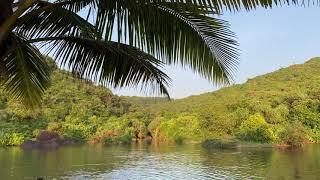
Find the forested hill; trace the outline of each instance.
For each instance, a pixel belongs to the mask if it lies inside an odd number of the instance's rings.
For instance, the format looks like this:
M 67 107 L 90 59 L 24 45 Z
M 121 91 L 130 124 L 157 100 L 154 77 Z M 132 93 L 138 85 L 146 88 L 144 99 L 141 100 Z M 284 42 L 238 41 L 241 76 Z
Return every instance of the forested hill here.
M 295 134 L 305 134 L 307 140 L 317 141 L 320 136 L 320 58 L 313 58 L 305 63 L 294 65 L 260 76 L 248 80 L 246 83 L 221 89 L 217 91 L 163 103 L 149 103 L 150 111 L 163 117 L 168 116 L 176 116 L 183 114 L 191 114 L 199 119 L 200 126 L 208 130 L 205 136 L 210 136 L 218 138 L 225 136 L 237 137 L 245 140 L 254 141 L 278 141 L 284 138 L 284 133 L 293 133 L 288 124 L 301 132 Z M 266 137 L 258 133 L 259 129 L 255 132 L 241 132 L 260 126 L 253 123 L 259 123 L 259 118 L 261 124 L 265 129 L 263 130 Z M 249 120 L 254 121 L 251 125 Z M 245 126 L 250 126 L 247 130 Z M 304 137 L 299 137 L 301 141 Z
M 48 120 L 52 120 L 57 121 L 74 116 L 78 117 L 83 116 L 88 117 L 95 116 L 99 117 L 120 116 L 128 111 L 130 104 L 126 101 L 112 93 L 109 89 L 95 85 L 91 82 L 84 80 L 80 80 L 69 73 L 65 71 L 58 70 L 54 68 L 51 78 L 51 85 L 49 89 L 47 89 L 43 97 L 43 101 L 41 107 L 32 111 L 27 109 L 18 102 L 17 101 L 8 99 L 6 95 L 2 92 L 0 101 L 2 112 L 6 111 L 6 113 L 21 119 L 20 120 L 36 118 L 44 118 Z
M 9 101 L 4 94 L 0 94 L 0 145 L 18 145 L 24 140 L 37 137 L 39 131 L 44 130 L 56 133 L 63 137 L 77 141 L 89 141 L 95 143 L 130 143 L 132 139 L 150 139 L 163 142 L 181 142 L 185 140 L 192 140 L 201 141 L 207 139 L 235 139 L 246 141 L 294 144 L 301 144 L 307 141 L 319 142 L 320 135 L 320 58 L 314 58 L 304 64 L 292 66 L 261 76 L 249 80 L 244 84 L 223 88 L 217 91 L 183 99 L 167 101 L 166 99 L 160 98 L 122 97 L 114 95 L 106 88 L 94 86 L 92 83 L 72 77 L 69 73 L 55 69 L 52 76 L 52 84 L 45 94 L 41 109 L 34 111 L 29 111 L 17 102 Z
M 263 104 L 266 106 L 267 104 L 274 108 L 278 104 L 291 98 L 298 99 L 303 97 L 320 95 L 320 58 L 312 58 L 312 59 L 303 64 L 298 64 L 285 68 L 280 69 L 280 70 L 250 79 L 245 83 L 231 86 L 213 92 L 196 95 L 181 99 L 168 101 L 164 101 L 164 99 L 144 98 L 140 98 L 140 101 L 136 100 L 138 97 L 134 97 L 132 102 L 141 106 L 144 104 L 148 104 L 148 106 L 152 106 L 152 109 L 158 111 L 162 110 L 164 111 L 187 112 L 201 112 L 209 110 L 219 114 L 218 112 L 222 110 L 226 111 L 235 105 L 240 103 L 244 103 L 247 105 L 252 105 L 259 106 Z M 131 97 L 126 97 L 126 100 L 131 101 Z
M 87 140 L 96 133 L 99 127 L 110 119 L 120 117 L 129 112 L 130 104 L 122 98 L 113 94 L 109 89 L 96 86 L 92 83 L 85 80 L 80 80 L 67 72 L 59 70 L 52 66 L 51 86 L 44 94 L 41 108 L 34 110 L 30 110 L 26 108 L 21 104 L 14 100 L 10 100 L 2 91 L 0 94 L 0 145 L 15 145 L 19 144 L 24 140 L 36 137 L 38 132 L 45 129 L 58 132 L 61 136 L 69 137 L 79 141 Z

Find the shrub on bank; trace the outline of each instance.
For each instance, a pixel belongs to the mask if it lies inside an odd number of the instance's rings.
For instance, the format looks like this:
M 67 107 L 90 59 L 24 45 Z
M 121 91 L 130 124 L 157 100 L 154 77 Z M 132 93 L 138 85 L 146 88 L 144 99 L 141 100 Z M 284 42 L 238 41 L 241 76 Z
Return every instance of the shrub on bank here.
M 309 132 L 308 133 L 310 137 L 310 140 L 314 142 L 319 143 L 320 141 L 320 128 L 318 127 L 314 127 L 316 128 L 309 129 Z
M 234 140 L 230 140 L 226 139 L 228 140 L 212 139 L 208 139 L 206 140 L 202 143 L 202 147 L 209 149 L 234 149 L 238 147 L 238 142 Z
M 152 120 L 148 126 L 148 131 L 152 134 L 150 135 L 154 138 L 153 139 L 157 140 L 161 140 L 164 138 L 161 135 L 160 128 L 161 122 L 165 120 L 164 118 L 160 117 L 156 117 L 153 121 Z
M 164 138 L 163 140 L 166 141 L 172 141 L 180 143 L 184 140 L 187 139 L 196 139 L 200 138 L 201 134 L 199 120 L 196 116 L 184 114 L 180 114 L 177 118 L 173 118 L 169 120 L 165 120 L 160 122 L 159 127 L 159 133 L 162 135 L 157 135 Z
M 259 114 L 255 114 L 250 116 L 249 117 L 249 118 L 243 122 L 241 123 L 238 136 L 241 140 L 257 142 L 272 142 L 276 140 L 277 138 L 276 136 L 270 127 L 266 122 L 264 118 L 264 117 Z
M 51 132 L 55 132 L 61 135 L 63 134 L 63 128 L 62 123 L 54 122 L 50 122 L 49 124 L 48 122 L 47 130 Z
M 22 144 L 24 140 L 24 135 L 20 133 L 11 133 L 13 134 L 9 135 L 9 139 L 7 145 L 10 146 L 17 146 Z
M 302 146 L 307 140 L 308 142 L 308 134 L 306 130 L 301 123 L 297 122 L 293 122 L 295 123 L 288 124 L 285 129 L 286 130 L 282 132 L 280 136 L 282 141 L 282 143 L 295 147 L 297 147 Z
M 115 135 L 110 132 L 105 132 L 105 133 L 98 135 L 95 136 L 91 138 L 91 142 L 94 143 L 101 143 L 106 145 L 117 144 L 129 144 L 131 143 L 133 138 L 132 137 L 130 134 L 119 135 Z
M 92 143 L 113 144 L 127 144 L 131 143 L 132 139 L 137 134 L 138 138 L 143 137 L 145 132 L 143 131 L 147 128 L 144 128 L 142 123 L 141 123 L 136 120 L 130 120 L 126 118 L 120 118 L 112 117 L 107 120 L 107 122 L 102 125 L 103 126 L 98 127 L 94 135 L 90 138 L 90 142 Z
M 124 134 L 126 135 L 119 136 L 114 139 L 114 143 L 117 144 L 130 144 L 132 141 L 132 136 L 128 134 Z
M 66 129 L 63 134 L 64 138 L 69 139 L 75 142 L 85 142 L 87 138 L 86 131 L 87 130 L 83 129 L 72 128 L 70 129 Z
M 0 146 L 16 146 L 21 145 L 25 138 L 23 134 L 19 133 L 15 133 L 9 132 L 0 131 Z

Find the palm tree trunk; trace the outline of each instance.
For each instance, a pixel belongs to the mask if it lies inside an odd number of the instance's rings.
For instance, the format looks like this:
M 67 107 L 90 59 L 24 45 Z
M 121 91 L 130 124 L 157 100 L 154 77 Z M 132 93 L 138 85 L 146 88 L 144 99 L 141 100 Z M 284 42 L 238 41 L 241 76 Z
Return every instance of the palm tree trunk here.
M 0 3 L 0 25 L 2 25 L 2 24 L 5 20 L 6 19 L 13 14 L 12 3 L 13 5 L 13 0 L 2 0 Z
M 12 4 L 13 4 L 13 0 L 1 0 L 0 5 L 0 27 L 6 19 L 10 17 L 13 13 Z M 8 43 L 7 40 L 4 40 L 3 43 L 0 43 L 0 77 L 1 77 L 5 74 L 6 70 L 5 63 L 3 57 L 7 50 L 7 47 L 6 47 Z
M 22 2 L 22 0 L 19 4 L 16 11 L 15 9 L 14 13 L 12 9 L 13 0 L 4 0 L 2 4 L 4 12 L 3 13 L 4 16 L 2 21 L 0 24 L 0 45 L 3 44 L 7 37 L 9 33 L 14 27 L 14 25 L 18 18 L 30 7 L 39 0 L 26 0 Z

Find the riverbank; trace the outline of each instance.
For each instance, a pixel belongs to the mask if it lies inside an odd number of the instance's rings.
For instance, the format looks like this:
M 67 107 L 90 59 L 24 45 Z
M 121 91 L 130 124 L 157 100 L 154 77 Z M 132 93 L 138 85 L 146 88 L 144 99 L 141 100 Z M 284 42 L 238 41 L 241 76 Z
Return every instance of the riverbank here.
M 35 139 L 25 140 L 20 146 L 21 148 L 26 149 L 55 149 L 61 146 L 68 145 L 73 145 L 77 143 L 73 141 L 72 140 L 63 138 L 56 133 L 47 131 L 40 131 L 36 138 Z
M 305 146 L 303 145 L 312 144 L 317 144 L 314 142 L 306 141 L 298 145 L 294 145 L 286 143 L 268 143 L 250 142 L 242 141 L 235 139 L 207 139 L 201 143 L 201 146 L 207 149 L 232 149 L 251 148 L 277 148 L 281 149 L 286 148 L 299 148 Z
M 248 149 L 253 148 L 257 149 L 268 148 L 276 148 L 280 149 L 293 148 L 299 148 L 306 144 L 310 144 L 313 142 L 306 142 L 298 146 L 293 146 L 288 144 L 282 143 L 267 143 L 249 142 L 243 141 L 236 139 L 208 139 L 204 141 L 193 140 L 177 141 L 178 142 L 170 141 L 164 141 L 152 140 L 152 138 L 140 139 L 130 139 L 114 141 L 100 142 L 86 141 L 88 142 L 77 142 L 70 139 L 63 138 L 56 133 L 45 131 L 41 131 L 37 137 L 29 140 L 26 140 L 19 146 L 23 149 L 57 149 L 62 146 L 68 146 L 84 144 L 98 145 L 109 146 L 109 147 L 114 146 L 120 145 L 143 144 L 152 144 L 158 146 L 171 146 L 189 144 L 193 144 L 206 149 Z

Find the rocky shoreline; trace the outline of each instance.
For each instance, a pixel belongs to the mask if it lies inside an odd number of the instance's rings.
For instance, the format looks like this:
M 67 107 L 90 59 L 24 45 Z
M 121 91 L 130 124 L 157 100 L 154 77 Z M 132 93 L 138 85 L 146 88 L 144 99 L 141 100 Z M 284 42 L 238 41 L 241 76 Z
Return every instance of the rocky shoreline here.
M 26 149 L 55 149 L 61 146 L 66 145 L 73 145 L 76 143 L 70 140 L 60 137 L 57 133 L 46 131 L 41 131 L 38 135 L 34 140 L 27 140 L 25 141 L 21 144 L 21 148 Z

